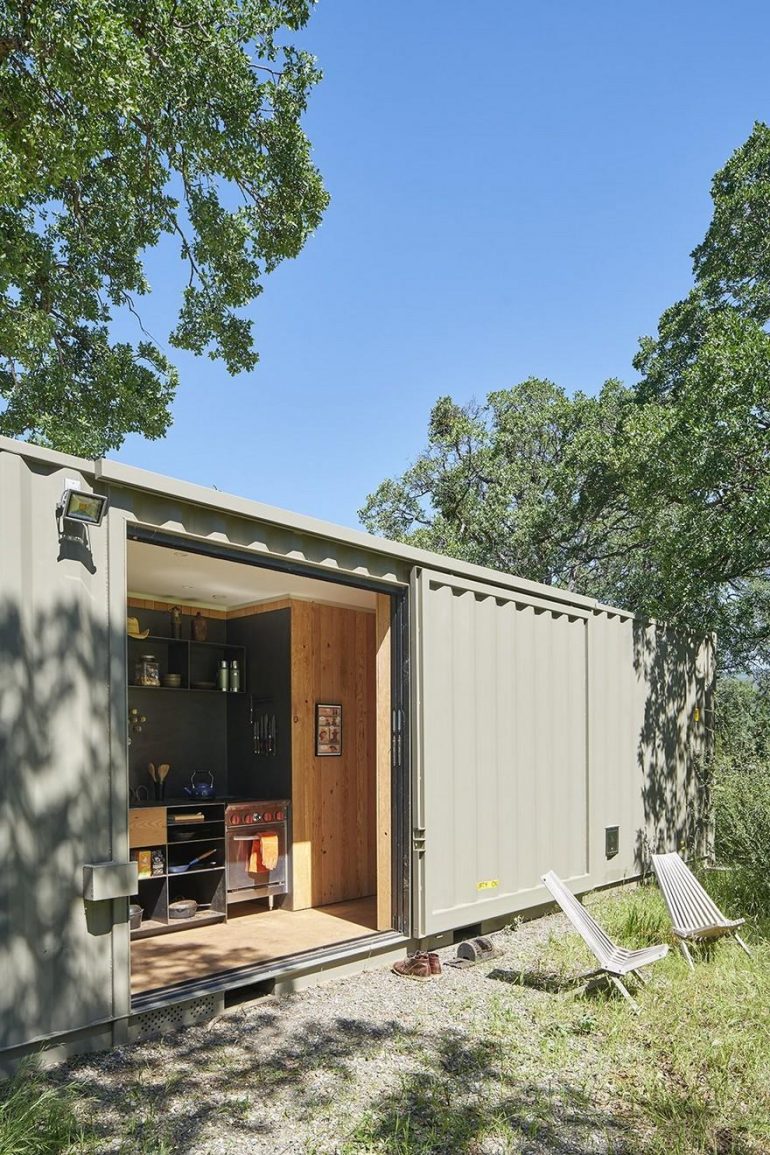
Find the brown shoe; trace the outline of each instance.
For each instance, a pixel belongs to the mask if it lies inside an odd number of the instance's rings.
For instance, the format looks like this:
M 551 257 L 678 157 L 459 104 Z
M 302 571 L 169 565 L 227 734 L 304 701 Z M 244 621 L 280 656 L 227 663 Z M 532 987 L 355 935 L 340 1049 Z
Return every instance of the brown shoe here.
M 393 964 L 391 970 L 397 975 L 422 981 L 432 979 L 430 962 L 427 955 L 422 951 L 417 953 Z
M 429 962 L 430 972 L 432 976 L 437 976 L 442 974 L 442 967 L 440 959 L 436 952 L 428 952 L 427 956 Z

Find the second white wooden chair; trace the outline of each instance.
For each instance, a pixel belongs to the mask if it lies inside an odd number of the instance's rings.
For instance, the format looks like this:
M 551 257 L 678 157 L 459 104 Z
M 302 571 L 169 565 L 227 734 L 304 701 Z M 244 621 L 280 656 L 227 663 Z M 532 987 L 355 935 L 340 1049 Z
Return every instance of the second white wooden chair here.
M 732 934 L 749 957 L 751 952 L 735 930 L 746 922 L 743 918 L 733 920 L 725 917 L 700 883 L 677 853 L 652 854 L 652 866 L 671 917 L 674 934 L 678 937 L 680 948 L 690 968 L 695 968 L 685 940 L 704 941 Z

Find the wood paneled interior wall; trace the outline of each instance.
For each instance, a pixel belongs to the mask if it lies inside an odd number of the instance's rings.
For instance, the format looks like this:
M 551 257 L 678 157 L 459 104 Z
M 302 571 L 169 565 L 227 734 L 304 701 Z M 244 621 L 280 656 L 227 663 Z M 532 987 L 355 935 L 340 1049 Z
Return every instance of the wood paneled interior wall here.
M 291 903 L 293 909 L 324 905 L 375 894 L 377 881 L 376 838 L 376 621 L 372 613 L 295 600 L 292 604 L 292 829 L 293 881 Z M 340 756 L 315 756 L 315 707 L 318 702 L 342 704 L 342 752 Z

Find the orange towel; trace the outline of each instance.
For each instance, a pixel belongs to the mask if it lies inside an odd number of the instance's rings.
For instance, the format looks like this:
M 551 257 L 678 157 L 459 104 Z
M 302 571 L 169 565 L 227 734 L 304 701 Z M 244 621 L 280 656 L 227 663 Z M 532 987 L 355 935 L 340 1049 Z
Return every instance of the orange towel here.
M 261 835 L 261 839 L 260 854 L 263 870 L 268 872 L 274 869 L 277 865 L 279 857 L 278 833 L 267 833 Z
M 278 833 L 266 833 L 255 836 L 250 845 L 249 859 L 247 871 L 251 875 L 256 875 L 268 873 L 276 867 L 279 859 Z

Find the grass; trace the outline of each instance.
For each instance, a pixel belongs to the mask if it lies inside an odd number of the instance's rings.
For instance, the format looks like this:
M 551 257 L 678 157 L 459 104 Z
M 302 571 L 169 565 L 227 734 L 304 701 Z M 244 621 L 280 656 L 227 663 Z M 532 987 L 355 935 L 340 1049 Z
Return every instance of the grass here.
M 634 991 L 643 1013 L 637 1018 L 612 990 L 597 988 L 589 999 L 574 990 L 569 980 L 592 968 L 594 960 L 577 934 L 554 934 L 529 961 L 518 993 L 531 1002 L 533 1022 L 526 1039 L 522 1038 L 521 1003 L 503 999 L 487 1003 L 485 1067 L 476 1066 L 475 1092 L 468 1093 L 468 1071 L 462 1080 L 450 1078 L 435 1055 L 425 1071 L 403 1081 L 401 1087 L 364 1118 L 340 1150 L 346 1155 L 434 1155 L 449 1150 L 464 1152 L 547 1150 L 602 1150 L 623 1155 L 766 1155 L 770 1148 L 770 948 L 761 924 L 753 927 L 751 960 L 728 938 L 705 949 L 693 948 L 697 966 L 694 975 L 676 950 L 649 970 L 650 984 Z M 632 948 L 672 940 L 666 908 L 656 888 L 643 887 L 622 893 L 594 896 L 587 901 L 593 913 L 614 939 Z
M 0 1155 L 58 1155 L 63 1151 L 71 1152 L 91 1150 L 89 1137 L 77 1118 L 75 1106 L 80 1096 L 77 1087 L 56 1088 L 48 1084 L 33 1062 L 29 1061 L 21 1066 L 13 1078 L 0 1085 Z
M 612 1061 L 614 1112 L 626 1121 L 635 1138 L 626 1140 L 630 1155 L 743 1155 L 770 1152 L 770 943 L 760 936 L 763 926 L 754 927 L 751 960 L 728 937 L 706 948 L 693 948 L 695 972 L 691 973 L 676 949 L 650 970 L 651 985 L 634 993 L 643 1010 L 639 1018 L 631 1018 L 620 1000 L 613 997 L 595 997 L 587 1014 L 586 1000 L 574 999 L 542 1005 L 538 1017 L 543 1039 L 557 1033 L 566 1040 L 593 1034 Z M 643 887 L 614 901 L 609 895 L 590 900 L 591 910 L 611 935 L 629 948 L 672 940 L 664 906 L 656 889 Z M 578 936 L 570 935 L 550 945 L 551 962 L 561 974 L 591 961 Z
M 675 949 L 649 970 L 650 984 L 634 991 L 643 1013 L 636 1017 L 614 991 L 601 986 L 585 996 L 571 980 L 594 963 L 580 938 L 555 921 L 552 936 L 511 930 L 502 958 L 429 988 L 454 1013 L 434 1022 L 427 1001 L 413 999 L 397 1021 L 376 1028 L 341 1018 L 282 1035 L 278 1005 L 211 1028 L 174 1035 L 173 1050 L 151 1044 L 129 1048 L 113 1060 L 110 1090 L 100 1099 L 100 1071 L 83 1062 L 90 1101 L 77 1100 L 85 1092 L 66 1086 L 67 1069 L 47 1076 L 26 1067 L 0 1097 L 0 1155 L 69 1155 L 110 1150 L 123 1155 L 175 1155 L 212 1138 L 213 1150 L 280 1151 L 281 1134 L 259 1110 L 266 1099 L 280 1102 L 282 1112 L 306 1121 L 307 1151 L 323 1155 L 488 1155 L 507 1152 L 604 1152 L 608 1155 L 768 1155 L 770 1142 L 770 940 L 761 920 L 748 926 L 751 960 L 728 938 L 697 952 L 693 974 Z M 588 907 L 613 938 L 632 948 L 670 939 L 670 923 L 656 887 L 643 887 L 588 897 Z M 357 1098 L 357 1073 L 371 1062 L 382 1076 L 364 1081 L 366 1096 Z M 725 875 L 708 875 L 718 901 L 724 900 Z M 254 1049 L 254 1038 L 271 1039 L 275 1043 Z M 231 1147 L 221 1146 L 224 1127 Z

